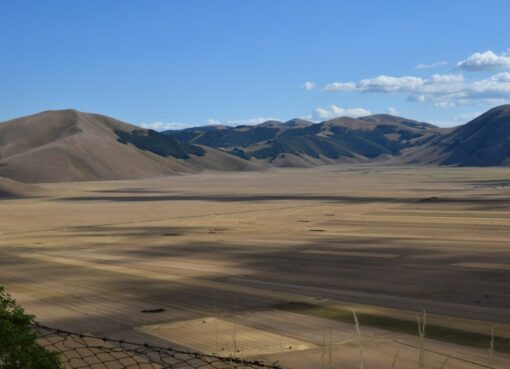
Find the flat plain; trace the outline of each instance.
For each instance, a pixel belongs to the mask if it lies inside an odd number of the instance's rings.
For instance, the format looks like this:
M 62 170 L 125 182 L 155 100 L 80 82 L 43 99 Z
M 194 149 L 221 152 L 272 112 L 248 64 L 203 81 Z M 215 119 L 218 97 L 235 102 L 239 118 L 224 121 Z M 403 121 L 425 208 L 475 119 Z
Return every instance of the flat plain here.
M 425 364 L 427 368 L 510 368 L 510 170 L 502 168 L 377 167 L 372 165 L 348 165 L 303 169 L 275 169 L 262 172 L 188 174 L 139 180 L 43 184 L 35 197 L 1 200 L 0 205 L 0 283 L 41 323 L 57 328 L 186 348 L 225 355 L 261 358 L 291 368 L 358 368 L 360 340 L 353 323 L 353 309 L 359 318 L 365 368 L 392 368 L 415 368 L 419 357 L 417 317 L 426 314 Z M 492 331 L 495 338 L 495 354 L 488 354 Z

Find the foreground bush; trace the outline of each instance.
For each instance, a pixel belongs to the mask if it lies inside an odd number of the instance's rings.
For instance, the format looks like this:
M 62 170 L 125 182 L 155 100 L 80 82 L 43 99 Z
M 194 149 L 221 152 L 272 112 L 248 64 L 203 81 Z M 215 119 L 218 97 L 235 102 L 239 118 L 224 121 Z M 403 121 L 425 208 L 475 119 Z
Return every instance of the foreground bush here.
M 26 314 L 6 292 L 3 287 L 0 287 L 0 369 L 61 369 L 60 361 L 57 354 L 50 352 L 39 345 L 36 340 L 36 336 L 31 330 L 31 326 L 34 322 L 34 317 Z

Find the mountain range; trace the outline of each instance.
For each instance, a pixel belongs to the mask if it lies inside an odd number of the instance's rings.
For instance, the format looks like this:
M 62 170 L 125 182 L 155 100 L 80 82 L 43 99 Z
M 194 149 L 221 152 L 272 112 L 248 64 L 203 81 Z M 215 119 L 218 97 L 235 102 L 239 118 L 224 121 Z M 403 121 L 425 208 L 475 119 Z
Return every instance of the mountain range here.
M 247 160 L 257 160 L 276 166 L 308 166 L 338 163 L 357 163 L 397 156 L 406 148 L 421 146 L 447 133 L 448 129 L 442 129 L 430 124 L 384 114 L 357 118 L 341 117 L 315 124 L 307 120 L 296 119 L 286 122 L 270 121 L 254 126 L 239 126 L 235 127 L 215 126 L 198 127 L 175 131 L 167 131 L 163 133 L 181 142 L 212 147 Z
M 134 126 L 106 116 L 70 110 L 48 111 L 0 123 L 0 195 L 8 193 L 13 181 L 33 183 L 125 179 L 160 176 L 181 173 L 193 173 L 205 170 L 231 171 L 258 170 L 273 166 L 284 167 L 303 167 L 340 163 L 367 163 L 469 166 L 510 166 L 510 105 L 503 105 L 492 109 L 466 124 L 453 128 L 440 128 L 429 123 L 383 114 L 354 118 L 342 117 L 316 123 L 302 119 L 294 119 L 286 122 L 269 121 L 253 126 L 244 125 L 233 127 L 220 125 L 197 127 L 174 131 L 158 132 Z

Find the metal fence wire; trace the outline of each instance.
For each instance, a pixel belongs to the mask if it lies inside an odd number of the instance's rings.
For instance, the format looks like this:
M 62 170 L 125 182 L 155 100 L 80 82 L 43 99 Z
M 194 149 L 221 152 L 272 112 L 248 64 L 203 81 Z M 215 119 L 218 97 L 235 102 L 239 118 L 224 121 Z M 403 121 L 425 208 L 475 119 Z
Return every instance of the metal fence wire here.
M 32 328 L 37 335 L 39 344 L 51 351 L 58 352 L 64 368 L 69 369 L 165 369 L 169 368 L 182 369 L 198 368 L 211 369 L 246 369 L 251 368 L 258 369 L 263 368 L 282 369 L 277 363 L 271 364 L 266 364 L 261 361 L 253 360 L 245 360 L 233 357 L 224 357 L 195 352 L 181 350 L 170 347 L 166 348 L 101 337 L 70 332 L 63 330 L 47 327 L 36 323 Z

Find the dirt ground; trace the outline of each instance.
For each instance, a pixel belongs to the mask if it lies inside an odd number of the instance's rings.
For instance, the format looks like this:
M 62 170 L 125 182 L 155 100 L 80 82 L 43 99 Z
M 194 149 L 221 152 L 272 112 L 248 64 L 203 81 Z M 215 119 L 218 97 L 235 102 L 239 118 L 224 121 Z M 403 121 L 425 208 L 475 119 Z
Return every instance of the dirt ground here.
M 225 352 L 277 361 L 289 368 L 359 368 L 360 336 L 365 368 L 392 368 L 417 368 L 420 340 L 407 329 L 425 309 L 432 336 L 425 339 L 425 364 L 427 368 L 488 368 L 510 368 L 510 263 L 510 169 L 501 168 L 402 168 L 359 165 L 222 174 L 206 173 L 130 181 L 46 184 L 40 197 L 0 201 L 0 283 L 43 324 L 58 328 L 213 352 L 223 346 Z M 359 313 L 361 336 L 357 334 L 353 321 L 345 317 L 353 309 Z M 488 353 L 492 329 L 497 347 L 492 359 Z M 444 339 L 438 339 L 443 328 L 447 329 Z M 306 311 L 288 307 L 306 305 Z

